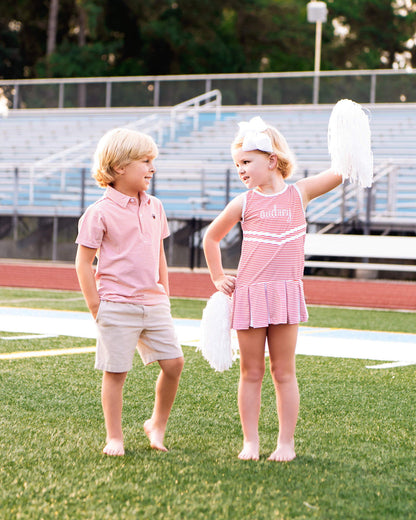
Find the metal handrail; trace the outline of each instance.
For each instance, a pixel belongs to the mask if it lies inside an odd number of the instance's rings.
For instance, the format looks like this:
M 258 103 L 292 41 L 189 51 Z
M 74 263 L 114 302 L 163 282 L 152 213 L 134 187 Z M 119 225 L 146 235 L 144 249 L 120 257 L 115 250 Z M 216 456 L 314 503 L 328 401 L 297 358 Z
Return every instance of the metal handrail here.
M 164 131 L 169 128 L 171 141 L 175 138 L 177 123 L 189 117 L 193 117 L 193 126 L 195 131 L 198 127 L 199 123 L 199 114 L 208 109 L 215 107 L 216 119 L 220 118 L 221 110 L 221 93 L 218 89 L 206 93 L 176 105 L 171 110 L 168 119 L 161 118 L 155 114 L 141 118 L 124 126 L 124 128 L 137 129 L 144 129 L 148 134 L 156 133 L 158 137 L 157 141 L 159 145 L 162 143 Z M 37 180 L 50 176 L 53 172 L 54 165 L 61 170 L 61 186 L 65 187 L 65 168 L 69 167 L 73 167 L 73 163 L 70 159 L 72 155 L 76 154 L 76 160 L 80 163 L 80 160 L 89 158 L 91 148 L 95 143 L 95 139 L 91 139 L 66 149 L 39 160 L 31 165 L 30 172 L 30 181 L 29 198 L 30 204 L 33 204 L 34 198 L 34 188 Z M 36 170 L 41 170 L 37 175 Z
M 354 211 L 349 214 L 349 216 L 356 215 L 360 215 L 360 203 L 362 200 L 363 189 L 354 184 L 349 184 L 344 187 L 344 190 L 335 190 L 324 200 L 314 205 L 313 209 L 308 212 L 308 222 L 312 223 L 317 221 L 322 217 L 337 208 L 341 208 L 345 201 L 349 200 L 355 197 L 357 198 L 357 203 Z M 389 177 L 396 169 L 396 167 L 387 162 L 378 165 L 375 170 L 373 181 L 373 186 L 376 186 L 381 179 L 387 176 Z
M 199 113 L 207 108 L 216 107 L 216 119 L 219 120 L 222 101 L 222 97 L 221 92 L 217 89 L 215 89 L 176 105 L 170 110 L 170 137 L 172 141 L 175 138 L 177 121 L 180 121 L 189 116 L 193 116 L 193 129 L 197 130 L 199 122 Z

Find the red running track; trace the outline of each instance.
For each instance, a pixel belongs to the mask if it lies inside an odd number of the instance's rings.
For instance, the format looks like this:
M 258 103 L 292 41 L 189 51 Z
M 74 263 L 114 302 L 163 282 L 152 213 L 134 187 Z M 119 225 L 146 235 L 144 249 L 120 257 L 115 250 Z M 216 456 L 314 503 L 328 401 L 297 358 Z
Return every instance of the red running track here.
M 416 282 L 400 282 L 373 280 L 365 280 L 330 278 L 305 277 L 304 282 L 305 295 L 307 304 L 388 309 L 399 309 L 416 311 Z M 0 286 L 67 290 L 80 291 L 74 266 L 70 264 L 59 264 L 44 262 L 34 262 L 4 261 L 0 262 Z M 171 296 L 178 297 L 207 298 L 214 293 L 215 289 L 207 272 L 201 271 L 178 270 L 172 269 L 169 273 Z

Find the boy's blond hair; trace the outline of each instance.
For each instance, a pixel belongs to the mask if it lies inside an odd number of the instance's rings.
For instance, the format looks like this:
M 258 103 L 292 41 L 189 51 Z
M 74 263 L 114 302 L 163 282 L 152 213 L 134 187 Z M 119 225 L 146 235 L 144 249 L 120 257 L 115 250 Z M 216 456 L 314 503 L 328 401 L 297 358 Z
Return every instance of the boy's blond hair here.
M 106 187 L 112 184 L 119 175 L 115 169 L 125 166 L 133 161 L 142 159 L 148 157 L 153 159 L 157 157 L 158 153 L 157 146 L 151 136 L 137 131 L 125 128 L 116 128 L 107 132 L 99 141 L 94 155 L 93 176 L 99 186 Z
M 295 158 L 284 136 L 275 128 L 269 125 L 263 133 L 269 136 L 273 149 L 273 153 L 278 157 L 278 163 L 277 167 L 284 179 L 288 178 L 294 172 L 296 165 Z M 242 147 L 244 136 L 237 135 L 231 146 L 231 151 Z M 256 151 L 270 155 L 268 152 L 264 152 L 260 150 Z

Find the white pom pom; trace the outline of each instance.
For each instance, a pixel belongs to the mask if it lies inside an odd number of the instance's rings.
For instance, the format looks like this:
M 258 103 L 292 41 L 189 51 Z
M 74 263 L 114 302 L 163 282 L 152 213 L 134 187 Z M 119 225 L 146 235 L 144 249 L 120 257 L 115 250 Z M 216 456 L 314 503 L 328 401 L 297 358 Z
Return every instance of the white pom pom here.
M 201 324 L 201 347 L 197 350 L 201 350 L 203 356 L 215 370 L 221 372 L 230 368 L 234 358 L 231 343 L 231 298 L 221 292 L 215 292 L 208 301 L 203 313 Z
M 342 175 L 343 181 L 347 178 L 352 182 L 358 183 L 363 187 L 370 187 L 373 179 L 373 155 L 371 149 L 371 133 L 368 118 L 361 105 L 347 99 L 344 99 L 337 102 L 332 111 L 329 122 L 328 129 L 328 149 L 331 156 L 331 166 L 338 174 Z

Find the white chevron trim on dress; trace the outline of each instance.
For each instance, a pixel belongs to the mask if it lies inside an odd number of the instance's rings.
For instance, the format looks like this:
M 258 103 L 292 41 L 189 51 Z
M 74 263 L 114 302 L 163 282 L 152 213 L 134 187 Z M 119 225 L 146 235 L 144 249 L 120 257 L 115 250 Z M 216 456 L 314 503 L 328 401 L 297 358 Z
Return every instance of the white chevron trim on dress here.
M 303 232 L 291 237 L 285 239 L 280 241 L 265 239 L 257 238 L 253 238 L 247 237 L 249 238 L 244 238 L 245 241 L 264 243 L 270 244 L 281 245 L 290 242 L 299 238 L 300 238 L 305 235 L 305 231 L 303 231 Z
M 298 231 L 302 229 L 306 229 L 306 223 L 299 226 L 285 232 L 281 234 L 277 234 L 273 233 L 256 231 L 244 231 L 244 236 L 250 235 L 263 236 L 271 237 L 276 238 L 282 238 L 293 233 Z

